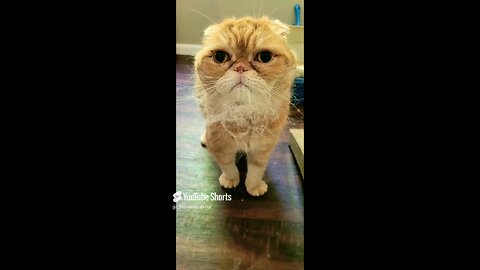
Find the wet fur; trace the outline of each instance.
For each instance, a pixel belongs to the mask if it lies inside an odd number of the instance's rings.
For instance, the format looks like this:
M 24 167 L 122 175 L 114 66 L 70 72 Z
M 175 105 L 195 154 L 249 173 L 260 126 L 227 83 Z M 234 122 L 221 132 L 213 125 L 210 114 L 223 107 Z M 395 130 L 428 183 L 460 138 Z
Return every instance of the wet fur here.
M 202 141 L 223 172 L 219 179 L 221 185 L 226 188 L 233 188 L 239 184 L 239 173 L 235 163 L 235 154 L 239 151 L 246 152 L 248 170 L 245 184 L 248 192 L 253 196 L 263 195 L 269 187 L 262 179 L 272 151 L 277 143 L 288 117 L 290 105 L 291 89 L 296 67 L 296 59 L 294 54 L 288 47 L 286 37 L 289 27 L 278 21 L 273 21 L 265 17 L 261 18 L 246 17 L 238 19 L 232 18 L 207 28 L 204 33 L 203 47 L 195 57 L 195 94 L 205 119 L 206 129 Z M 212 54 L 218 50 L 223 50 L 231 56 L 231 60 L 221 64 L 214 61 Z M 255 56 L 264 50 L 272 52 L 274 56 L 267 64 L 256 61 Z M 248 69 L 241 74 L 235 70 L 240 64 Z M 242 84 L 238 84 L 241 76 Z

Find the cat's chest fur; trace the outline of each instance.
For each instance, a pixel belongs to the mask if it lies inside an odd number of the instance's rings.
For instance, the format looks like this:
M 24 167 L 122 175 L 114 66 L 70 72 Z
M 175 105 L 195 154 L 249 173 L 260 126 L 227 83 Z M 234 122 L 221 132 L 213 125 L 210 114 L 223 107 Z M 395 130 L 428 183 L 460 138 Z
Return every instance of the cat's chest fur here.
M 223 122 L 214 124 L 210 128 L 214 130 L 214 134 L 220 135 L 223 139 L 228 140 L 234 145 L 237 150 L 248 152 L 263 146 L 263 145 L 268 144 L 275 143 L 279 134 L 280 129 L 285 125 L 286 119 L 286 114 L 283 114 L 275 118 L 258 120 L 260 119 L 251 119 L 247 118 L 248 125 L 245 125 L 245 122 L 240 123 L 230 122 Z

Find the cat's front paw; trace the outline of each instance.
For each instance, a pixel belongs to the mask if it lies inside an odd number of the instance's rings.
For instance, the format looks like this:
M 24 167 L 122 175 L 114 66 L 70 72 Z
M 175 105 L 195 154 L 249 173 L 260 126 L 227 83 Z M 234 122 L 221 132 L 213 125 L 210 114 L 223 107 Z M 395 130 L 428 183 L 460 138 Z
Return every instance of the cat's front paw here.
M 220 176 L 219 181 L 221 185 L 222 186 L 226 188 L 232 188 L 236 187 L 239 183 L 240 182 L 240 178 L 239 175 L 234 176 L 236 177 L 230 178 L 228 178 L 224 173 Z
M 245 182 L 246 188 L 249 194 L 253 196 L 260 196 L 266 193 L 268 189 L 268 185 L 262 180 L 258 180 L 260 181 L 247 181 Z

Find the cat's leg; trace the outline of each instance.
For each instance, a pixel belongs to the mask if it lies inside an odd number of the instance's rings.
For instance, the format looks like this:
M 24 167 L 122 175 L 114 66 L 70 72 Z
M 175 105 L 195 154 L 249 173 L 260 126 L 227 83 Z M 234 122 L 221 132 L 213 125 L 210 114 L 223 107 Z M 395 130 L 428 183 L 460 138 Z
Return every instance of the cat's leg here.
M 210 153 L 213 157 L 220 168 L 222 172 L 222 174 L 219 178 L 220 185 L 226 188 L 232 188 L 237 186 L 240 181 L 240 177 L 238 169 L 235 164 L 236 150 L 235 145 L 226 141 L 222 141 L 219 143 L 220 139 L 214 142 L 208 141 L 209 138 L 207 136 L 207 148 Z
M 233 161 L 232 163 L 220 164 L 219 165 L 222 171 L 222 175 L 219 178 L 220 185 L 226 188 L 232 188 L 236 187 L 239 183 L 240 182 L 240 178 L 238 170 Z
M 219 178 L 220 185 L 226 188 L 232 188 L 237 186 L 240 182 L 240 178 L 238 169 L 235 164 L 235 152 L 230 152 L 226 151 L 221 153 L 217 152 L 214 155 L 218 165 L 222 171 L 222 175 Z
M 270 154 L 273 149 L 275 145 L 270 144 L 263 147 L 247 153 L 247 163 L 248 169 L 246 178 L 245 183 L 246 188 L 249 194 L 253 196 L 258 196 L 262 195 L 267 192 L 268 186 L 263 179 L 262 179 L 269 160 Z

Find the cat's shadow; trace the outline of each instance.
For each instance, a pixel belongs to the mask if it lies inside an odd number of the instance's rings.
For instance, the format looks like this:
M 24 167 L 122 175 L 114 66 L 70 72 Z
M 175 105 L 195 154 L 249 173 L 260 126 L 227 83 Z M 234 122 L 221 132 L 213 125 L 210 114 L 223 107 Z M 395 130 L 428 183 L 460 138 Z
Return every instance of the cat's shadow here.
M 247 171 L 248 169 L 247 161 L 247 157 L 245 153 L 241 152 L 238 152 L 236 155 L 236 165 L 239 171 L 240 175 L 240 180 L 243 181 L 245 180 Z

